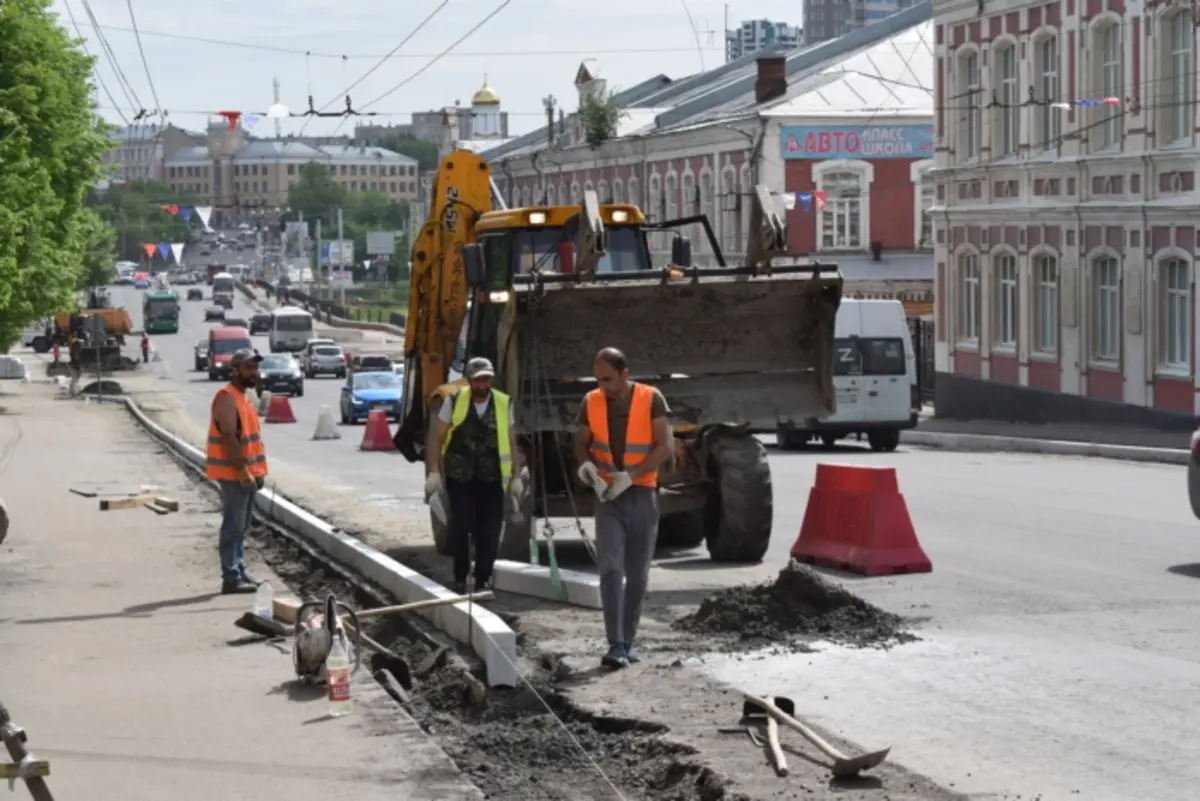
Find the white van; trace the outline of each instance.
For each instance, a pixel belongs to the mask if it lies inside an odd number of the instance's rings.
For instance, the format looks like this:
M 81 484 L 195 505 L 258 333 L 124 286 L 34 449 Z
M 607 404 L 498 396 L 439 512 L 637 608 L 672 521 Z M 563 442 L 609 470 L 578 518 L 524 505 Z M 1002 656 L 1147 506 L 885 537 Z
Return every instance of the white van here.
M 282 352 L 301 352 L 313 335 L 314 327 L 312 314 L 302 309 L 290 306 L 278 309 L 273 313 L 268 336 L 271 353 Z
M 782 421 L 777 432 L 780 449 L 802 448 L 815 438 L 830 448 L 842 437 L 854 435 L 860 439 L 865 435 L 872 451 L 893 451 L 898 445 L 901 430 L 915 428 L 919 411 L 919 396 L 914 348 L 902 303 L 897 300 L 866 300 L 844 299 L 836 315 L 833 365 L 837 412 L 821 420 Z

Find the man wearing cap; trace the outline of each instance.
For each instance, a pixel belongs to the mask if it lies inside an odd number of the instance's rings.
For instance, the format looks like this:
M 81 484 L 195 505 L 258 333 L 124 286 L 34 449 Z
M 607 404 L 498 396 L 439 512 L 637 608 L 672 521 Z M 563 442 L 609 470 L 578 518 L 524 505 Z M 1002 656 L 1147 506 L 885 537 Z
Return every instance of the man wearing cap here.
M 219 484 L 223 503 L 219 542 L 219 552 L 222 575 L 222 594 L 255 592 L 258 584 L 246 571 L 244 559 L 244 541 L 251 519 L 255 493 L 262 487 L 267 473 L 267 463 L 259 418 L 254 403 L 247 395 L 247 390 L 258 384 L 260 355 L 247 347 L 232 353 L 230 381 L 216 393 L 212 403 L 206 453 L 206 476 Z
M 513 406 L 509 396 L 492 388 L 495 367 L 487 358 L 472 358 L 467 364 L 464 374 L 468 384 L 446 399 L 430 431 L 426 449 L 427 478 L 424 495 L 437 514 L 444 494 L 449 500 L 449 529 L 456 592 L 465 593 L 467 576 L 471 573 L 470 548 L 473 538 L 475 551 L 474 587 L 485 587 L 491 578 L 504 516 L 505 494 L 520 500 L 523 493 L 519 455 L 514 428 Z

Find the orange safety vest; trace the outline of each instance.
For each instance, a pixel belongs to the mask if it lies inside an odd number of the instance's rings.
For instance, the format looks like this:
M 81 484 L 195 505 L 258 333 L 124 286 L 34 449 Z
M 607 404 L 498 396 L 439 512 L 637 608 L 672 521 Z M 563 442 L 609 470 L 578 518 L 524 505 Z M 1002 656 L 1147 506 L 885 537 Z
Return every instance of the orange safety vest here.
M 654 446 L 652 412 L 653 389 L 648 385 L 633 383 L 627 427 L 623 463 L 626 470 L 635 466 L 647 458 Z M 590 454 L 604 480 L 611 483 L 611 475 L 616 470 L 610 446 L 607 409 L 608 399 L 603 390 L 596 389 L 589 392 L 585 398 L 588 427 L 592 436 Z M 635 486 L 656 488 L 658 475 L 656 471 L 641 476 L 634 481 Z
M 223 393 L 231 394 L 234 399 L 238 413 L 238 436 L 248 471 L 255 477 L 267 476 L 267 463 L 264 444 L 261 435 L 261 424 L 254 406 L 245 393 L 238 390 L 231 384 L 227 384 L 214 395 L 213 406 Z M 220 432 L 216 424 L 215 415 L 211 415 L 206 452 L 206 475 L 208 479 L 237 481 L 242 478 L 227 454 Z

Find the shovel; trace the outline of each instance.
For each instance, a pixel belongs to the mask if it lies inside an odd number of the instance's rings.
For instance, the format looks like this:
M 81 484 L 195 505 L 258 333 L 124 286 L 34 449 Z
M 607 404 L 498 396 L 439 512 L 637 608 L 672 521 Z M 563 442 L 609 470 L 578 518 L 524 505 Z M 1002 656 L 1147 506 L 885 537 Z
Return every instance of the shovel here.
M 779 734 L 779 722 L 769 714 L 766 708 L 750 700 L 748 695 L 743 705 L 743 719 L 748 723 L 765 724 L 766 728 L 768 746 L 771 754 L 774 769 L 778 777 L 786 777 L 790 771 L 780 743 Z M 794 706 L 790 699 L 775 697 L 775 703 L 782 707 L 789 714 L 794 712 Z
M 822 738 L 817 733 L 772 702 L 744 693 L 744 702 L 746 706 L 752 705 L 765 712 L 773 720 L 795 730 L 833 761 L 832 772 L 834 777 L 840 779 L 853 778 L 862 772 L 880 765 L 886 758 L 890 751 L 890 747 L 851 758 L 846 756 Z M 789 698 L 775 698 L 784 706 L 794 708 Z

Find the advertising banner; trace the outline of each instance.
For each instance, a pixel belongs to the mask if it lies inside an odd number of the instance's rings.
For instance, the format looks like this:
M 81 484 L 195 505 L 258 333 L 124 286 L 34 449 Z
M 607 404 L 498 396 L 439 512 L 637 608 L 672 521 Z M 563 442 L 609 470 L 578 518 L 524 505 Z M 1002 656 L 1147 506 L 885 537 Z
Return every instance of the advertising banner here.
M 926 159 L 934 156 L 934 133 L 932 125 L 872 125 L 868 126 L 783 126 L 781 130 L 781 154 L 784 159 L 806 159 L 810 160 L 841 159 L 879 160 L 888 159 Z

